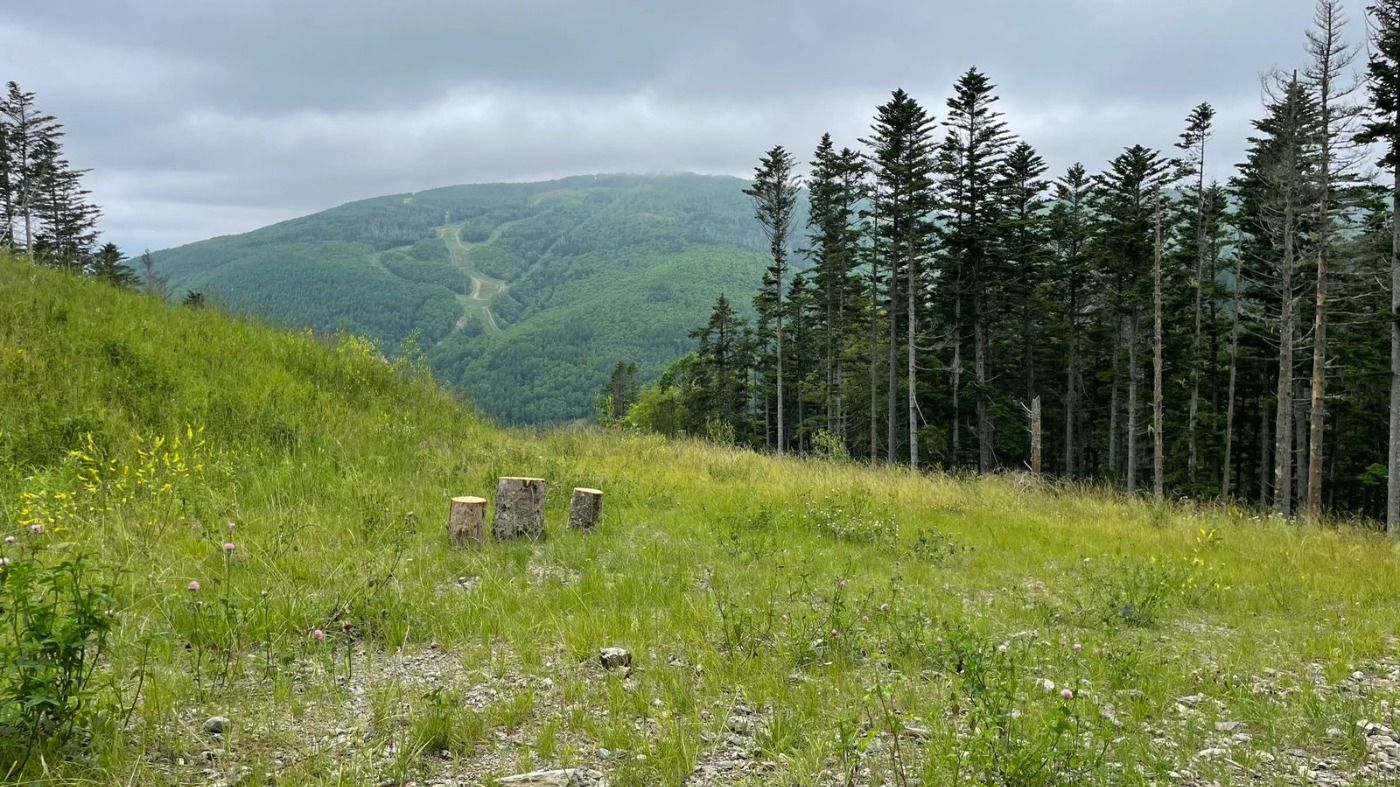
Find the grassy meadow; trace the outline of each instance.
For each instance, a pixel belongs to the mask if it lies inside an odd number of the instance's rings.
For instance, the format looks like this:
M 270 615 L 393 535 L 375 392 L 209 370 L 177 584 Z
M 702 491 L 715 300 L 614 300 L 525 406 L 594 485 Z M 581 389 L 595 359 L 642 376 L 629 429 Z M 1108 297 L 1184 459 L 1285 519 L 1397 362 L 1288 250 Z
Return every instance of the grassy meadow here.
M 111 629 L 69 740 L 31 745 L 0 723 L 0 778 L 50 784 L 478 785 L 527 770 L 580 767 L 603 774 L 609 784 L 945 785 L 1386 784 L 1394 762 L 1378 743 L 1400 697 L 1400 572 L 1395 544 L 1358 526 L 1298 526 L 1241 510 L 1161 505 L 1015 476 L 974 479 L 762 456 L 701 443 L 579 428 L 537 433 L 497 429 L 433 383 L 412 359 L 389 364 L 366 341 L 274 331 L 209 312 L 182 309 L 13 261 L 0 261 L 0 523 L 5 579 L 86 553 L 86 581 L 109 586 Z M 547 541 L 451 550 L 444 532 L 450 495 L 491 495 L 500 475 L 537 475 L 550 481 Z M 569 489 L 577 485 L 606 491 L 603 527 L 589 536 L 564 530 Z M 12 719 L 22 666 L 11 660 L 0 688 Z M 599 648 L 631 650 L 631 670 L 602 668 Z M 0 652 L 13 654 L 14 626 L 7 620 Z

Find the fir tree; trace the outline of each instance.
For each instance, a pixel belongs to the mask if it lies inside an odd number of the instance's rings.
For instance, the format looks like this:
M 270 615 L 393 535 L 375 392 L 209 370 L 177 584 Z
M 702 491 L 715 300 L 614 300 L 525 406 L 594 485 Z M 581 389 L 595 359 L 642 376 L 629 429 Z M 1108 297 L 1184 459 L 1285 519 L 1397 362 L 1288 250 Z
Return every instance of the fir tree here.
M 907 435 L 910 467 L 919 466 L 917 359 L 920 307 L 925 295 L 925 264 L 934 244 L 933 210 L 936 206 L 933 179 L 936 152 L 932 137 L 933 121 L 925 110 L 903 90 L 896 90 L 889 101 L 878 108 L 869 140 L 872 173 L 877 184 L 875 198 L 880 219 L 878 244 L 890 276 L 887 285 L 890 315 L 887 457 L 890 462 L 895 462 L 896 428 L 896 349 L 899 317 L 903 317 Z
M 997 271 L 995 240 L 1001 217 L 996 192 L 997 180 L 1012 138 L 996 106 L 998 99 L 988 78 L 973 67 L 956 83 L 954 96 L 947 101 L 946 136 L 939 153 L 938 168 L 945 209 L 943 226 L 944 260 L 943 280 L 951 284 L 950 291 L 954 353 L 951 384 L 955 394 L 961 387 L 961 347 L 965 333 L 964 316 L 970 312 L 974 364 L 978 469 L 989 473 L 996 465 L 991 404 L 991 323 L 994 306 L 988 297 Z M 955 405 L 953 435 L 959 433 L 959 416 Z M 958 453 L 956 444 L 952 451 L 955 461 Z
M 1358 137 L 1359 141 L 1380 143 L 1383 151 L 1380 165 L 1388 169 L 1392 176 L 1391 207 L 1391 285 L 1390 328 L 1391 340 L 1389 430 L 1387 465 L 1386 522 L 1390 534 L 1400 533 L 1400 0 L 1377 0 L 1367 9 L 1371 19 L 1370 53 L 1367 72 L 1371 103 L 1368 121 Z
M 753 200 L 756 218 L 763 227 L 767 237 L 771 262 L 764 280 L 765 289 L 758 301 L 759 310 L 769 315 L 774 332 L 775 362 L 777 450 L 780 455 L 786 450 L 784 392 L 783 313 L 784 281 L 788 266 L 787 260 L 792 219 L 800 185 L 793 172 L 794 159 L 782 146 L 774 146 L 761 160 L 755 172 L 754 184 L 744 192 Z
M 115 244 L 109 242 L 103 245 L 93 257 L 89 272 L 92 276 L 115 286 L 126 288 L 134 287 L 138 280 L 138 276 L 126 262 L 122 254 Z

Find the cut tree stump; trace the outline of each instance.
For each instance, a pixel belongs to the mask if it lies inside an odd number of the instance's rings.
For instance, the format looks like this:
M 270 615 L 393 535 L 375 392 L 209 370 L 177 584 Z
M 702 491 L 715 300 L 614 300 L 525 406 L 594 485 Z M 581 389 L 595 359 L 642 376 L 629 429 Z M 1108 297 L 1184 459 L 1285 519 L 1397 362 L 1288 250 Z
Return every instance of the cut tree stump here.
M 450 543 L 454 547 L 463 548 L 484 543 L 486 502 L 485 498 L 470 496 L 452 497 L 447 529 Z
M 597 527 L 601 519 L 603 502 L 603 494 L 600 490 L 588 488 L 574 488 L 572 495 L 568 524 L 569 528 L 586 531 L 592 531 Z
M 546 483 L 543 479 L 519 477 L 500 477 L 498 482 L 492 533 L 495 538 L 505 540 L 521 538 L 542 539 L 545 535 L 544 510 L 546 491 Z

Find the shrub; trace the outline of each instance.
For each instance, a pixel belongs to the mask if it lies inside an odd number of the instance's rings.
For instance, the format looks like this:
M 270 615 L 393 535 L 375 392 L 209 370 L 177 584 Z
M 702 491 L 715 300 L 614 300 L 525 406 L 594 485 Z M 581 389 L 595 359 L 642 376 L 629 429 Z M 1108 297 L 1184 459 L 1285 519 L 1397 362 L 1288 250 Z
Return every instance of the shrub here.
M 36 549 L 20 559 L 0 558 L 0 602 L 8 623 L 0 629 L 0 663 L 5 671 L 0 681 L 0 769 L 8 778 L 20 774 L 36 748 L 68 740 L 93 696 L 92 680 L 113 625 L 111 586 L 94 580 L 85 555 L 73 552 L 54 562 L 44 562 Z

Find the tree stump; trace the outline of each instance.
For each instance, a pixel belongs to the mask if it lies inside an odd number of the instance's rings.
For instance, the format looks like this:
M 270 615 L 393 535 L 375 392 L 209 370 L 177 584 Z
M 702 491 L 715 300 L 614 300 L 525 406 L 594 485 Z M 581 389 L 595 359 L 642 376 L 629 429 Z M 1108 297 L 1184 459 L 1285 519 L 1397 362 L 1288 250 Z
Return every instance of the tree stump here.
M 601 519 L 603 500 L 603 494 L 600 490 L 587 488 L 574 488 L 572 495 L 568 524 L 569 528 L 578 530 L 591 531 L 597 527 Z
M 463 548 L 484 543 L 486 502 L 485 498 L 470 496 L 452 497 L 449 520 L 447 528 L 450 544 L 454 547 Z
M 492 534 L 495 538 L 505 540 L 520 538 L 542 539 L 545 535 L 544 510 L 547 483 L 541 478 L 503 477 L 498 479 Z

